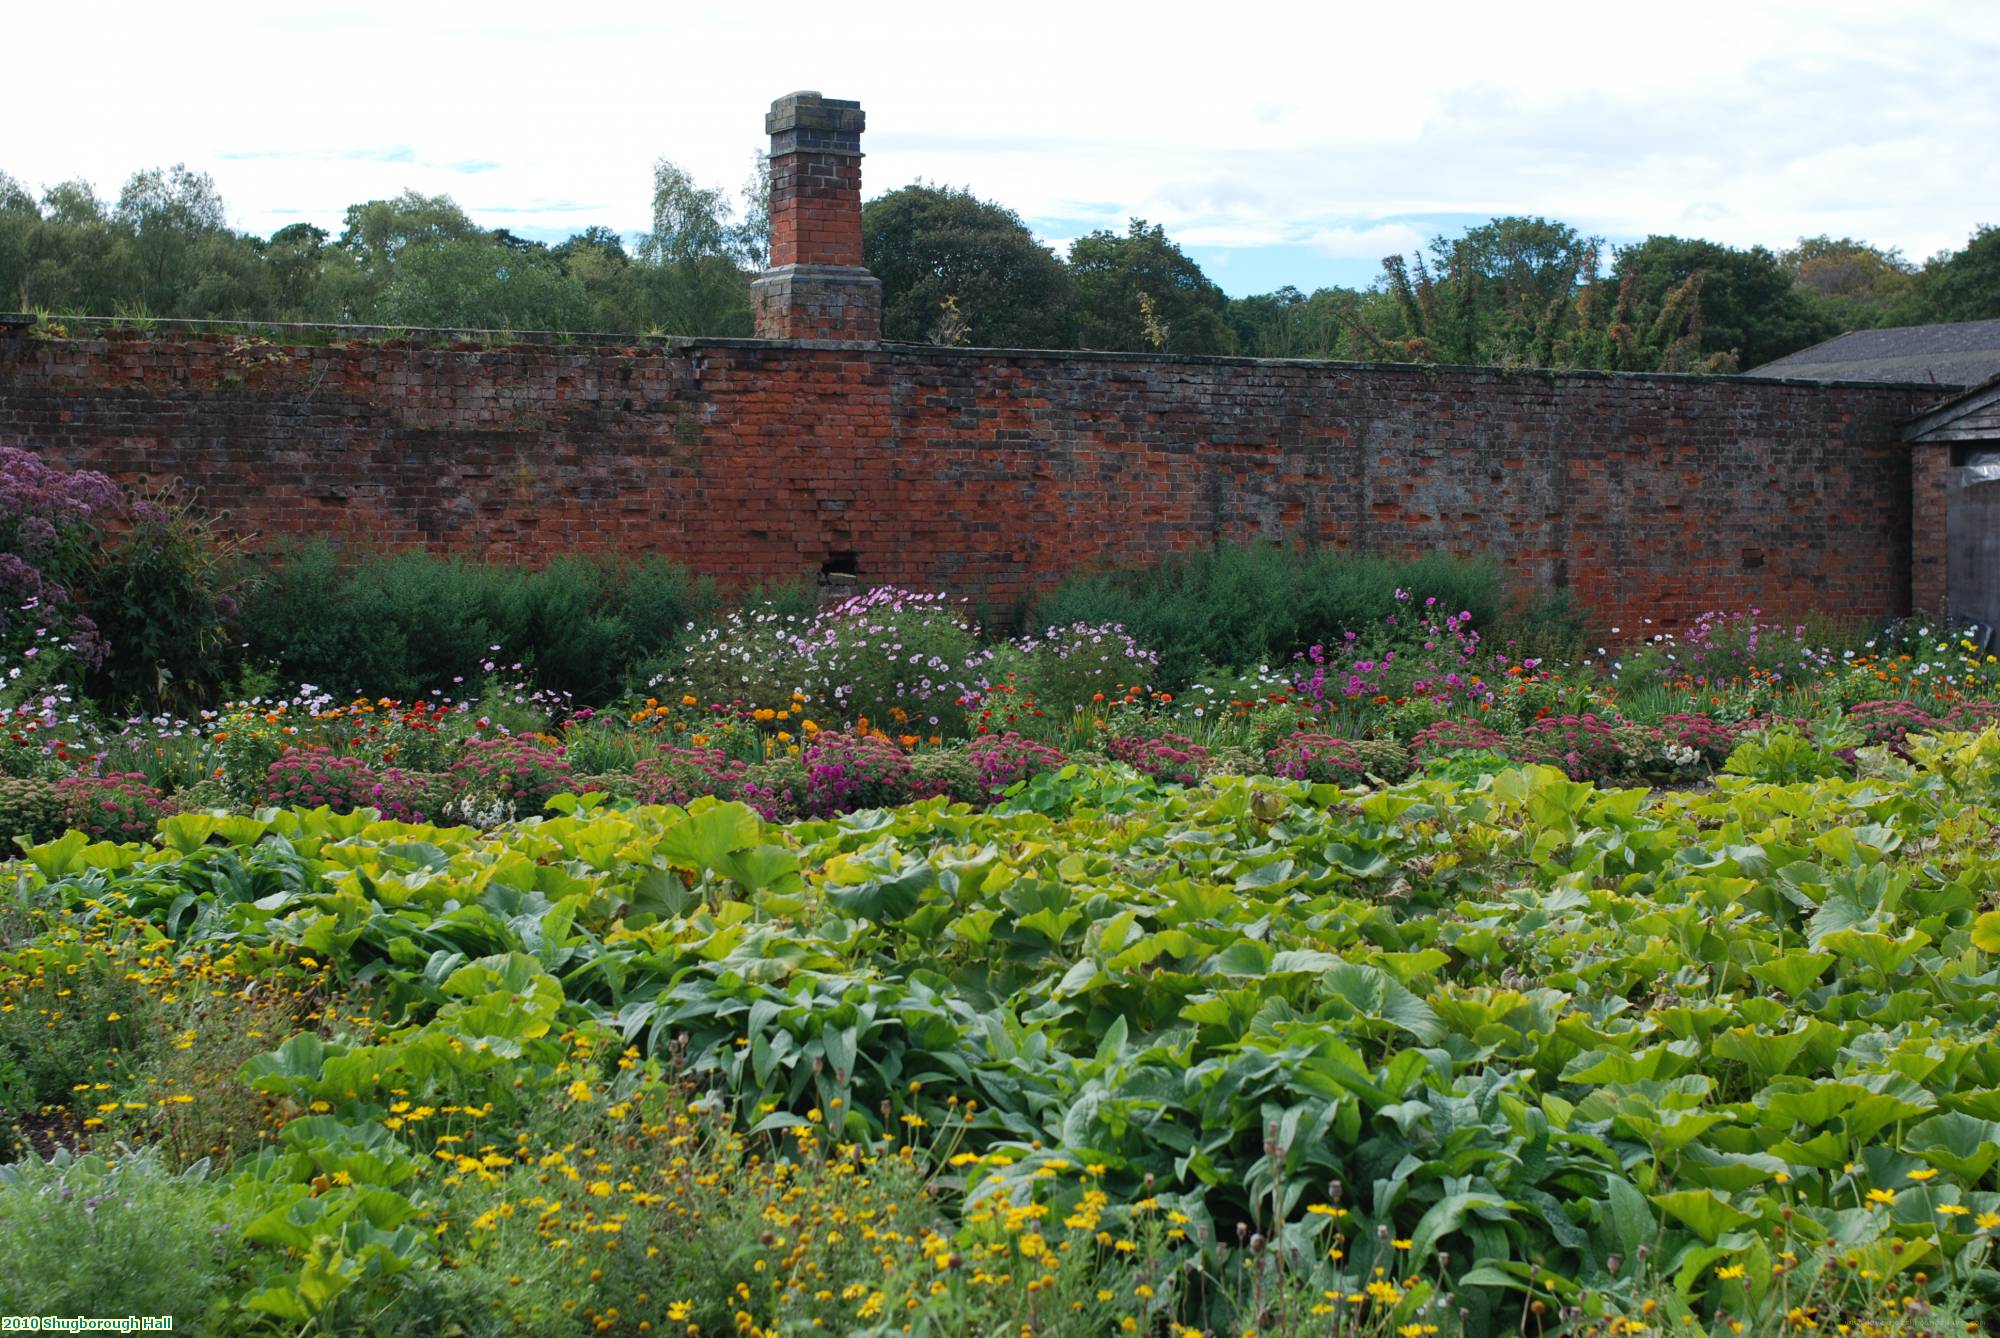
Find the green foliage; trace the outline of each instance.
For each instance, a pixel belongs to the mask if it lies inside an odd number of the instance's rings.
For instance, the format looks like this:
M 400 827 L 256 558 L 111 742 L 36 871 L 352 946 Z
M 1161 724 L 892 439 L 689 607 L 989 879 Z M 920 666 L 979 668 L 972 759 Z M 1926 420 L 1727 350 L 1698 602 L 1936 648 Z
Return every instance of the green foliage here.
M 1779 258 L 1761 245 L 1742 250 L 1703 240 L 1657 235 L 1618 251 L 1613 272 L 1615 280 L 1633 282 L 1639 302 L 1659 302 L 1673 289 L 1699 277 L 1699 344 L 1703 355 L 1729 357 L 1732 362 L 1715 370 L 1750 369 L 1833 335 L 1839 326 L 1798 290 Z
M 1724 766 L 1726 772 L 1770 784 L 1797 784 L 1837 776 L 1842 769 L 1835 751 L 1794 727 L 1778 727 L 1756 733 L 1743 741 L 1729 756 Z
M 446 1105 L 522 1122 L 564 1092 L 570 1122 L 535 1126 L 560 1147 L 606 1148 L 575 1106 L 620 1103 L 639 1094 L 627 1071 L 571 1066 L 599 1028 L 637 1064 L 674 1057 L 745 1130 L 868 1145 L 891 1131 L 952 1166 L 958 1217 L 938 1224 L 940 1252 L 975 1249 L 980 1211 L 1031 1203 L 1081 1166 L 1111 1229 L 1141 1235 L 1112 1204 L 1180 1214 L 1190 1256 L 1221 1277 L 1239 1228 L 1313 1289 L 1358 1290 L 1377 1267 L 1447 1285 L 1478 1334 L 1502 1331 L 1527 1297 L 1591 1303 L 1628 1316 L 1663 1295 L 1708 1322 L 1723 1308 L 1770 1331 L 1836 1255 L 1948 1302 L 1990 1292 L 2000 1069 L 1990 799 L 2000 785 L 2000 734 L 1911 742 L 1911 759 L 1867 777 L 1778 785 L 1726 775 L 1698 795 L 1602 790 L 1545 768 L 1505 769 L 1462 786 L 1426 776 L 1357 797 L 1325 785 L 1232 779 L 1172 790 L 1072 767 L 1038 776 L 1000 810 L 952 813 L 940 801 L 775 829 L 735 805 L 573 811 L 493 833 L 284 812 L 230 829 L 178 820 L 164 846 L 111 859 L 71 839 L 16 865 L 17 896 L 89 927 L 136 916 L 186 952 L 313 953 L 334 989 L 366 983 L 383 1010 L 372 1038 L 295 1034 L 245 1066 L 243 1082 L 302 1113 L 237 1182 L 248 1242 L 267 1250 L 251 1306 L 346 1332 L 387 1302 L 439 1307 L 437 1251 L 473 1258 L 467 1220 L 513 1195 L 506 1178 L 567 1163 L 501 1160 L 492 1182 L 462 1169 L 464 1211 L 441 1213 L 445 1244 L 409 1226 Z M 616 1199 L 623 1155 L 590 1150 L 606 1186 L 538 1191 Z M 688 1260 L 740 1260 L 721 1227 Z M 526 1280 L 532 1256 L 510 1246 L 497 1256 Z M 1081 1197 L 1053 1201 L 1046 1230 L 1078 1211 Z M 1795 1278 L 1772 1269 L 1779 1248 L 1799 1256 Z
M 1899 323 L 1894 314 L 1910 301 L 1917 269 L 1895 248 L 1882 249 L 1852 238 L 1836 239 L 1825 235 L 1803 239 L 1780 254 L 1779 259 L 1798 287 L 1812 297 L 1843 330 Z
M 189 714 L 215 698 L 237 669 L 233 622 L 249 580 L 242 567 L 238 545 L 185 494 L 175 489 L 134 501 L 130 528 L 99 553 L 79 595 L 109 646 L 108 656 L 85 680 L 90 695 L 109 704 Z
M 1439 557 L 1404 560 L 1366 557 L 1325 549 L 1300 551 L 1263 546 L 1231 546 L 1187 555 L 1156 567 L 1084 573 L 1069 577 L 1036 606 L 1036 621 L 1042 625 L 1118 623 L 1143 646 L 1160 648 L 1159 685 L 1178 690 L 1195 679 L 1205 665 L 1249 668 L 1262 664 L 1284 666 L 1308 644 L 1337 641 L 1343 632 L 1370 628 L 1398 610 L 1397 588 L 1436 598 L 1447 608 L 1472 612 L 1475 626 L 1491 626 L 1497 619 L 1504 600 L 1499 572 L 1490 564 Z
M 309 682 L 336 693 L 360 691 L 415 699 L 437 688 L 457 696 L 495 645 L 509 662 L 519 660 L 540 686 L 590 702 L 607 701 L 639 667 L 671 652 L 691 622 L 715 607 L 714 584 L 658 557 L 625 563 L 587 558 L 559 558 L 537 571 L 414 554 L 351 558 L 317 542 L 283 555 L 245 604 L 242 627 L 251 658 L 275 663 L 290 682 Z
M 1018 215 L 1000 205 L 977 199 L 968 191 L 915 184 L 868 201 L 862 212 L 864 262 L 882 283 L 884 336 L 912 342 L 949 342 L 938 338 L 940 316 L 948 299 L 963 323 L 962 341 L 986 347 L 1061 348 L 1074 344 L 1070 276 L 1062 261 L 1037 242 Z
M 1900 315 L 1907 320 L 1928 322 L 2000 319 L 2000 226 L 1982 225 L 1972 234 L 1965 247 L 1955 252 L 1946 252 L 1928 261 L 1919 274 L 1910 301 Z
M 31 844 L 54 839 L 65 827 L 65 807 L 53 782 L 38 778 L 0 777 L 0 850 L 5 852 L 0 858 L 11 857 L 17 841 Z
M 1069 255 L 1079 340 L 1086 348 L 1186 354 L 1227 354 L 1235 351 L 1234 336 L 1225 317 L 1228 302 L 1220 290 L 1160 227 L 1134 218 L 1123 236 L 1108 230 L 1095 231 L 1072 242 Z
M 582 329 L 589 324 L 592 303 L 584 286 L 547 255 L 524 251 L 482 237 L 408 245 L 398 254 L 392 274 L 383 287 L 373 312 L 378 321 L 395 326 L 442 327 L 505 331 Z
M 0 1311 L 14 1315 L 173 1315 L 182 1329 L 205 1332 L 214 1323 L 243 1252 L 223 1189 L 205 1179 L 205 1166 L 175 1175 L 149 1155 L 116 1160 L 58 1152 L 52 1159 L 31 1158 L 0 1169 Z

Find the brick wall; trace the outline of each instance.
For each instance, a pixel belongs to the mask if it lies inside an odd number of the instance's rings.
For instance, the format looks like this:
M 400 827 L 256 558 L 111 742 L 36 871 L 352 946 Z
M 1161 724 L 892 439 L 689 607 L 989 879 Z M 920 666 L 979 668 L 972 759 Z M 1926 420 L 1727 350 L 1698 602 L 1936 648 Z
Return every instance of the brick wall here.
M 1944 615 L 1947 601 L 1947 519 L 1949 512 L 1947 486 L 1950 467 L 1950 446 L 1947 442 L 1909 446 L 1912 474 L 1912 523 L 1911 612 L 1926 615 Z
M 139 483 L 184 478 L 239 532 L 331 535 L 358 543 L 534 561 L 568 551 L 658 551 L 734 583 L 812 573 L 850 553 L 862 579 L 943 587 L 1009 605 L 1080 562 L 1149 560 L 1226 541 L 1327 544 L 1367 552 L 1493 554 L 1524 582 L 1572 589 L 1605 629 L 1684 620 L 1711 607 L 1888 615 L 1909 609 L 1912 595 L 1911 464 L 1896 427 L 1933 396 L 1915 388 L 1389 366 L 719 341 L 662 347 L 261 347 L 167 334 L 58 341 L 0 340 L 0 440 Z

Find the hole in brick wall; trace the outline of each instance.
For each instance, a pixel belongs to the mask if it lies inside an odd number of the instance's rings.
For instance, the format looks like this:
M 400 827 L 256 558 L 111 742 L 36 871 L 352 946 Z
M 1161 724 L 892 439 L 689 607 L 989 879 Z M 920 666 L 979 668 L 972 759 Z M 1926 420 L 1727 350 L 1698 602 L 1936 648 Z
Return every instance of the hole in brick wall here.
M 831 578 L 842 577 L 851 579 L 858 576 L 858 553 L 850 551 L 833 551 L 820 566 L 819 576 L 822 584 L 828 583 Z
M 1746 570 L 1760 569 L 1764 563 L 1764 558 L 1761 549 L 1749 548 L 1742 551 L 1741 560 L 1742 568 Z

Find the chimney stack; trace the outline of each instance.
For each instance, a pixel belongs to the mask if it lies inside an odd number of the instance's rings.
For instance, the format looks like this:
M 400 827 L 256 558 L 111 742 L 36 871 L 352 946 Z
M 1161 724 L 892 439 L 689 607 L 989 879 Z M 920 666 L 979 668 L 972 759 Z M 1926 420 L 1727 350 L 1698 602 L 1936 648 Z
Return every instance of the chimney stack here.
M 880 283 L 862 263 L 860 137 L 866 118 L 858 102 L 823 98 L 818 92 L 802 91 L 775 100 L 765 122 L 770 141 L 770 268 L 752 284 L 756 335 L 762 339 L 880 340 Z

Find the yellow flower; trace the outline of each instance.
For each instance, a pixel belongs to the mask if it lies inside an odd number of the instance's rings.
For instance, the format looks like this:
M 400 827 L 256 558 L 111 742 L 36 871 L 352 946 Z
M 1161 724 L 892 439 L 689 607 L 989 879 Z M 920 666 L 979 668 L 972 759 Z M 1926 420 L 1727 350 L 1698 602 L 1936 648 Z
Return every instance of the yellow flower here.
M 1975 1217 L 1975 1224 L 1981 1229 L 1990 1231 L 2000 1227 L 2000 1213 L 1988 1211 L 1981 1213 Z
M 1938 1172 L 1934 1167 L 1909 1172 L 1907 1178 L 1912 1181 L 1921 1182 L 1927 1181 L 1937 1176 Z
M 1894 1204 L 1896 1196 L 1894 1191 L 1878 1188 L 1867 1191 L 1866 1200 L 1870 1205 L 1879 1205 L 1884 1206 Z
M 1730 1265 L 1717 1270 L 1716 1275 L 1719 1280 L 1732 1280 L 1739 1279 L 1745 1276 L 1746 1270 L 1743 1265 Z
M 571 1084 L 567 1090 L 567 1094 L 573 1102 L 582 1102 L 590 1100 L 593 1094 L 590 1085 L 586 1082 L 580 1079 Z

